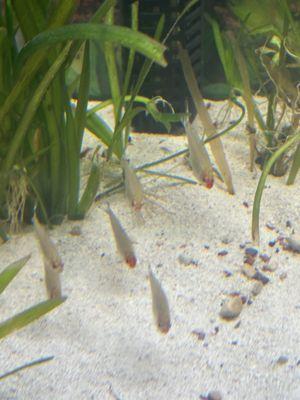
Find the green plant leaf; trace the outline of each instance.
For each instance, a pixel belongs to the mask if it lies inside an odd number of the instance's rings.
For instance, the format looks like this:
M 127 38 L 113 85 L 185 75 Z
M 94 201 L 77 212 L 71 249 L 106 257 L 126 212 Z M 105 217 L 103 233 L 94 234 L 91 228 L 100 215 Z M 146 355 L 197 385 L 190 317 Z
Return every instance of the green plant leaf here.
M 20 121 L 12 142 L 3 163 L 3 168 L 2 172 L 5 174 L 10 170 L 13 164 L 18 150 L 22 143 L 24 137 L 32 120 L 41 101 L 48 87 L 52 81 L 58 71 L 65 60 L 68 54 L 71 45 L 70 41 L 59 55 L 56 60 L 51 66 L 47 72 L 31 98 L 23 115 Z
M 96 40 L 102 43 L 112 43 L 124 46 L 124 47 L 131 48 L 149 58 L 155 62 L 163 66 L 168 65 L 163 55 L 166 47 L 157 41 L 142 33 L 134 31 L 129 28 L 120 26 L 89 23 L 77 23 L 79 24 L 69 25 L 45 31 L 34 37 L 31 41 L 26 44 L 19 54 L 18 61 L 19 67 L 24 63 L 26 59 L 39 49 L 49 46 L 55 45 L 70 40 Z
M 270 172 L 272 167 L 277 160 L 283 153 L 287 151 L 287 149 L 295 143 L 300 140 L 300 132 L 285 142 L 277 151 L 275 151 L 266 164 L 261 175 L 256 191 L 255 196 L 253 207 L 252 216 L 252 238 L 255 243 L 259 244 L 259 219 L 260 207 L 262 195 L 267 177 Z
M 12 333 L 13 332 L 22 328 L 49 312 L 56 307 L 61 304 L 66 300 L 66 296 L 61 298 L 53 299 L 42 302 L 36 305 L 29 308 L 22 312 L 17 314 L 11 318 L 4 321 L 0 324 L 0 339 Z
M 91 169 L 91 170 L 87 184 L 83 194 L 78 205 L 76 212 L 76 214 L 73 219 L 83 219 L 86 213 L 91 206 L 96 196 L 99 187 L 100 179 L 100 166 L 95 163 L 93 163 Z
M 292 185 L 294 182 L 299 171 L 300 167 L 300 144 L 298 144 L 297 148 L 293 157 L 293 161 L 292 164 L 287 181 L 287 185 Z
M 9 284 L 23 267 L 27 262 L 31 256 L 32 255 L 29 255 L 25 257 L 15 262 L 14 262 L 5 268 L 0 274 L 0 294 L 2 293 Z

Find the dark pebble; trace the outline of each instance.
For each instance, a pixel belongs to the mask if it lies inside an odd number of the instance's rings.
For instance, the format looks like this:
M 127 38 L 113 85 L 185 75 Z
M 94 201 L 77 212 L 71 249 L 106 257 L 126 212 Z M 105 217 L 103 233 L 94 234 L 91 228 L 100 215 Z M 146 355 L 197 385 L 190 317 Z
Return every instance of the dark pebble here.
M 231 277 L 233 274 L 231 271 L 225 270 L 223 272 L 226 278 L 229 277 Z
M 196 336 L 198 340 L 202 341 L 204 340 L 206 335 L 205 332 L 195 329 L 197 330 L 193 330 L 192 333 L 192 334 Z
M 218 256 L 226 256 L 228 253 L 229 252 L 225 250 L 221 250 L 223 251 L 218 252 Z
M 279 365 L 283 365 L 287 363 L 288 361 L 288 357 L 283 355 L 282 355 L 277 359 L 276 363 Z
M 247 247 L 245 250 L 245 255 L 249 255 L 254 257 L 257 256 L 258 252 L 258 250 L 252 247 Z
M 240 249 L 244 249 L 246 245 L 242 243 L 239 245 Z
M 243 204 L 244 207 L 249 208 L 249 203 L 246 201 L 244 201 Z
M 69 235 L 76 236 L 80 236 L 82 233 L 81 227 L 78 225 L 74 225 L 76 226 L 73 226 L 69 233 L 71 234 Z
M 272 240 L 271 241 L 270 240 L 268 244 L 270 247 L 274 247 L 276 243 L 276 240 Z
M 209 392 L 207 396 L 207 400 L 222 400 L 222 396 L 220 392 L 218 391 L 213 391 Z
M 244 263 L 251 265 L 253 265 L 255 261 L 256 257 L 254 257 L 250 255 L 246 255 L 244 258 Z
M 288 228 L 292 228 L 292 224 L 291 221 L 287 220 L 286 223 L 286 227 Z
M 260 271 L 256 271 L 255 276 L 254 274 L 253 279 L 260 281 L 265 285 L 266 284 L 269 282 L 269 278 L 260 272 Z

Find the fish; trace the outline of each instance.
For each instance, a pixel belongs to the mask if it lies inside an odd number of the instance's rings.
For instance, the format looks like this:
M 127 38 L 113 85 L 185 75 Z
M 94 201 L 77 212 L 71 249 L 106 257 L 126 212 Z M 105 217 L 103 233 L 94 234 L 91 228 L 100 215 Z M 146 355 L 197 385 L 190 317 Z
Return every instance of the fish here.
M 214 183 L 213 170 L 211 162 L 204 144 L 197 132 L 195 127 L 188 120 L 184 120 L 184 125 L 188 140 L 189 154 L 190 163 L 194 174 L 198 181 L 206 186 L 206 188 L 212 188 Z
M 108 204 L 107 203 L 107 207 L 106 211 L 109 216 L 111 225 L 113 232 L 117 248 L 121 256 L 122 256 L 126 263 L 130 268 L 134 268 L 137 263 L 137 259 L 134 250 L 132 242 L 130 238 L 123 227 L 118 219 Z
M 136 211 L 140 211 L 143 205 L 144 199 L 144 195 L 142 186 L 135 172 L 131 166 L 130 167 L 129 161 L 125 158 L 123 156 L 120 163 L 124 173 L 125 194 L 134 210 Z
M 57 249 L 55 245 L 51 239 L 47 230 L 39 221 L 35 213 L 33 219 L 33 224 L 35 232 L 36 237 L 38 241 L 43 255 L 46 260 L 51 264 L 52 268 L 58 272 L 62 272 L 63 268 L 63 263 L 61 258 L 58 253 Z
M 162 334 L 167 334 L 170 329 L 171 325 L 170 311 L 167 297 L 160 283 L 153 273 L 149 266 L 149 278 L 151 290 L 152 298 L 152 308 L 154 319 L 159 330 Z
M 62 296 L 61 283 L 60 274 L 58 271 L 54 270 L 51 263 L 46 259 L 44 259 L 45 284 L 47 293 L 49 298 L 52 299 L 57 298 L 61 298 Z
M 43 255 L 44 263 L 45 284 L 47 293 L 50 299 L 58 298 L 62 297 L 60 274 L 62 271 L 64 265 L 60 256 L 59 255 L 55 245 L 51 239 L 46 228 L 40 223 L 35 213 L 34 215 L 33 222 L 36 237 L 38 241 Z

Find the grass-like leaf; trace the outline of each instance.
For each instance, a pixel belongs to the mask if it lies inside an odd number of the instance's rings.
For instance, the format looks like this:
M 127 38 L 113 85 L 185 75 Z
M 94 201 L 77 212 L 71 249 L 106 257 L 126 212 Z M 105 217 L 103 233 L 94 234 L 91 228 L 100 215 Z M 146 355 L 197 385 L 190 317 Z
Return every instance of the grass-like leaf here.
M 259 244 L 259 219 L 260 207 L 262 195 L 267 177 L 272 167 L 279 157 L 288 150 L 288 148 L 298 141 L 300 140 L 300 132 L 288 140 L 275 152 L 273 154 L 270 158 L 266 164 L 262 173 L 256 190 L 252 214 L 252 238 L 255 243 Z
M 86 185 L 86 187 L 77 207 L 76 214 L 76 219 L 83 219 L 86 213 L 91 206 L 96 196 L 99 187 L 100 179 L 100 168 L 97 164 L 93 163 L 92 166 L 88 181 Z
M 29 255 L 25 257 L 15 262 L 14 262 L 5 268 L 0 274 L 0 294 L 2 293 L 9 284 L 28 261 L 31 255 Z
M 61 298 L 53 299 L 42 302 L 36 305 L 29 308 L 22 312 L 17 314 L 11 318 L 4 321 L 0 324 L 0 339 L 12 333 L 13 332 L 22 328 L 44 315 L 64 302 L 67 299 L 64 297 Z
M 29 42 L 24 47 L 19 54 L 18 63 L 21 66 L 27 58 L 39 49 L 47 46 L 51 46 L 70 40 L 96 40 L 102 43 L 113 43 L 121 45 L 125 47 L 133 49 L 161 65 L 165 67 L 167 63 L 164 57 L 165 46 L 146 35 L 126 27 L 102 24 L 86 23 L 80 23 L 73 25 L 69 25 L 49 30 L 42 32 L 36 36 Z
M 20 146 L 29 126 L 40 103 L 47 89 L 58 71 L 65 60 L 68 54 L 71 43 L 68 43 L 63 50 L 59 55 L 56 60 L 51 66 L 45 75 L 29 102 L 16 131 L 12 142 L 6 157 L 3 164 L 3 168 L 2 172 L 5 173 L 9 171 L 13 164 L 17 152 Z

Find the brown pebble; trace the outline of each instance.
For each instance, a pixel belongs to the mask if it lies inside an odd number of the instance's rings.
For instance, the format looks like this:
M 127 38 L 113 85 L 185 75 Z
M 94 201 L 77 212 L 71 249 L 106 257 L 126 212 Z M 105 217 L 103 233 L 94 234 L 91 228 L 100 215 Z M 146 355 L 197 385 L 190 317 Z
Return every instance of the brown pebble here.
M 253 296 L 257 296 L 261 291 L 263 287 L 263 283 L 259 281 L 257 282 L 255 282 L 252 287 L 251 292 Z
M 203 341 L 205 339 L 206 333 L 203 331 L 195 329 L 195 330 L 192 331 L 192 334 L 196 336 L 198 340 Z
M 276 240 L 272 240 L 271 241 L 270 240 L 268 244 L 270 247 L 274 247 L 276 243 Z
M 279 279 L 283 281 L 284 280 L 287 278 L 287 273 L 286 272 L 282 272 L 279 276 Z
M 221 309 L 219 314 L 221 318 L 228 320 L 231 320 L 237 318 L 240 314 L 242 310 L 243 306 L 243 305 L 242 301 L 240 297 L 233 297 L 224 303 Z
M 265 272 L 274 272 L 277 268 L 277 266 L 273 266 L 269 264 L 264 264 L 266 265 L 263 265 L 261 269 Z
M 218 256 L 225 256 L 229 253 L 228 252 L 227 250 L 223 250 L 219 252 L 218 251 Z
M 75 236 L 80 236 L 82 233 L 81 227 L 78 225 L 73 226 L 72 228 L 69 232 L 70 235 Z
M 282 355 L 277 359 L 276 364 L 281 365 L 283 365 L 287 363 L 288 361 L 288 357 L 284 355 Z
M 212 391 L 210 392 L 209 392 L 207 396 L 207 400 L 222 400 L 222 394 L 218 391 Z
M 246 201 L 244 201 L 243 204 L 244 207 L 249 208 L 249 203 Z

